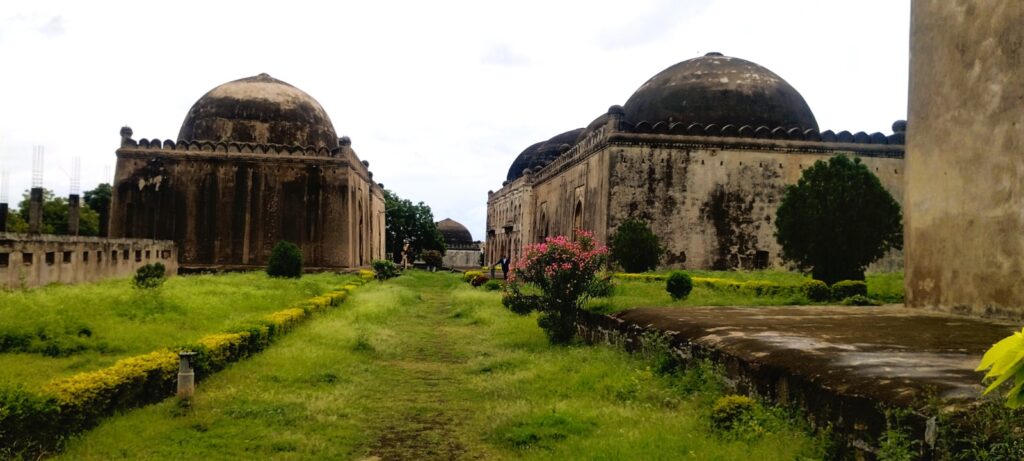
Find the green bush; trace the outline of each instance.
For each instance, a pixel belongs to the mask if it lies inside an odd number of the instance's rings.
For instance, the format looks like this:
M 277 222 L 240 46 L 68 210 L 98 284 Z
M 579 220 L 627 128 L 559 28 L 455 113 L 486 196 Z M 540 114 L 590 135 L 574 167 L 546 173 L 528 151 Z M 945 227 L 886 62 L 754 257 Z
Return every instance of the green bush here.
M 476 275 L 470 282 L 470 284 L 474 287 L 479 287 L 487 283 L 490 279 L 487 277 L 481 274 L 482 275 Z
M 398 266 L 390 260 L 375 260 L 371 263 L 376 279 L 382 282 L 385 280 L 398 276 L 399 272 Z
M 752 419 L 757 408 L 757 403 L 749 397 L 737 395 L 727 395 L 716 400 L 711 411 L 710 418 L 712 429 L 719 432 L 729 432 L 739 427 L 747 420 Z
M 422 253 L 421 257 L 428 267 L 435 268 L 441 268 L 443 264 L 443 257 L 440 251 L 434 250 L 427 250 Z
M 502 289 L 503 285 L 502 281 L 496 280 L 487 280 L 483 285 L 484 289 L 488 291 L 496 291 Z
M 680 271 L 677 271 L 670 274 L 666 283 L 666 288 L 673 300 L 685 299 L 691 292 L 693 288 L 693 282 L 690 276 L 684 272 Z
M 837 300 L 841 300 L 858 295 L 866 297 L 867 295 L 867 286 L 864 281 L 856 280 L 842 280 L 832 285 L 831 292 L 832 299 Z
M 476 277 L 484 274 L 482 271 L 471 270 L 464 272 L 462 278 L 464 282 L 469 283 Z
M 903 225 L 900 205 L 882 185 L 879 180 L 860 159 L 837 155 L 826 161 L 819 160 L 804 171 L 797 184 L 787 186 L 776 214 L 776 238 L 782 249 L 782 257 L 803 271 L 811 271 L 813 278 L 832 284 L 845 279 L 863 279 L 866 267 L 892 249 L 901 249 L 903 241 Z
M 848 306 L 877 306 L 881 305 L 881 303 L 866 296 L 860 295 L 855 295 L 842 299 L 840 302 L 841 305 Z
M 609 247 L 611 260 L 617 263 L 628 273 L 639 273 L 655 269 L 664 250 L 658 238 L 644 222 L 631 217 L 620 224 L 613 236 Z
M 825 282 L 818 280 L 808 280 L 801 285 L 801 291 L 811 302 L 824 302 L 829 300 L 831 296 L 831 291 Z
M 592 298 L 606 298 L 612 296 L 614 293 L 615 286 L 611 274 L 598 275 L 591 283 L 587 291 L 588 296 Z
M 56 402 L 52 397 L 42 396 L 26 390 L 19 385 L 15 387 L 0 387 L 0 459 L 37 459 L 36 454 L 45 452 L 58 448 L 64 429 L 59 409 Z
M 146 264 L 138 269 L 133 279 L 133 283 L 136 288 L 145 289 L 156 288 L 163 284 L 165 280 L 166 270 L 165 266 L 161 263 L 157 262 L 152 264 Z
M 302 253 L 299 247 L 293 243 L 286 241 L 280 241 L 273 247 L 266 271 L 270 277 L 297 278 L 301 277 L 303 262 L 303 258 Z

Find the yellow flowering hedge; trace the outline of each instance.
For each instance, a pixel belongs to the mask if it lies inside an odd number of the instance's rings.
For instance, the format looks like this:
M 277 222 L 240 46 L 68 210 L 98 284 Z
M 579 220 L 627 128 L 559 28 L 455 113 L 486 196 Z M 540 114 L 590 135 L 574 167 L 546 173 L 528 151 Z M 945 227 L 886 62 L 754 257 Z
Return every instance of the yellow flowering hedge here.
M 117 411 L 161 400 L 174 393 L 179 359 L 176 350 L 191 350 L 197 353 L 194 363 L 197 380 L 264 349 L 275 339 L 314 314 L 340 304 L 352 290 L 371 279 L 360 274 L 359 280 L 336 290 L 305 300 L 290 308 L 275 312 L 232 331 L 205 336 L 193 343 L 120 360 L 110 367 L 52 381 L 37 393 L 21 389 L 0 389 L 0 458 L 25 457 L 51 450 L 69 435 L 96 424 L 101 418 Z

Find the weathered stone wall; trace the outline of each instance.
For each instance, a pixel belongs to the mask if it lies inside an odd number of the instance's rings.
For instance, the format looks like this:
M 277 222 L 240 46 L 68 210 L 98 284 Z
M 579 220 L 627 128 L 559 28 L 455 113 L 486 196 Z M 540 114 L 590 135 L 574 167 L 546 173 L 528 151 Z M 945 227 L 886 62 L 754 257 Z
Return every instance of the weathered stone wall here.
M 672 267 L 699 269 L 752 269 L 782 266 L 781 250 L 774 236 L 776 211 L 783 197 L 786 185 L 796 184 L 805 169 L 820 160 L 826 161 L 835 154 L 859 156 L 864 164 L 879 177 L 884 187 L 901 203 L 903 194 L 902 177 L 903 161 L 898 146 L 872 152 L 836 146 L 771 144 L 735 146 L 693 143 L 688 145 L 641 142 L 612 144 L 603 155 L 610 156 L 611 172 L 610 201 L 608 209 L 608 233 L 612 234 L 619 224 L 631 216 L 649 223 L 667 250 L 661 264 Z M 889 265 L 902 259 L 897 251 L 888 261 Z
M 1019 319 L 1024 317 L 1024 200 L 1024 87 L 1021 80 L 1024 70 L 1024 3 L 1017 1 L 979 1 L 913 0 L 912 5 L 910 80 L 907 155 L 906 267 L 906 302 L 908 306 Z
M 519 178 L 503 187 L 500 191 L 489 194 L 488 199 L 487 229 L 485 251 L 485 264 L 489 265 L 495 263 L 504 256 L 515 258 L 519 255 L 524 244 L 532 243 L 532 236 L 528 233 L 533 227 L 532 199 L 533 195 L 531 183 L 532 176 L 528 175 Z
M 135 142 L 130 140 L 119 150 L 110 219 L 110 235 L 114 237 L 170 239 L 178 243 L 181 265 L 187 267 L 256 267 L 265 265 L 273 247 L 280 240 L 292 241 L 301 247 L 307 267 L 343 267 L 362 266 L 383 255 L 383 195 L 372 181 L 368 170 L 347 146 L 329 153 L 326 149 L 266 152 L 264 146 L 207 143 Z
M 159 262 L 166 266 L 168 276 L 174 275 L 178 268 L 177 249 L 173 241 L 140 239 L 114 239 L 91 237 L 0 233 L 0 287 L 9 288 L 35 287 L 55 283 L 71 284 L 93 282 L 109 278 L 133 276 L 138 268 L 146 264 Z
M 448 249 L 443 258 L 443 266 L 449 268 L 465 269 L 468 268 L 477 268 L 481 267 L 480 260 L 481 251 L 477 250 L 462 250 Z
M 607 240 L 609 196 L 611 192 L 609 188 L 609 155 L 590 155 L 581 161 L 567 165 L 555 171 L 547 172 L 550 176 L 540 178 L 533 184 L 532 213 L 534 224 L 526 243 L 540 242 L 545 236 L 565 235 L 570 236 L 576 227 L 592 231 L 596 240 L 603 243 Z

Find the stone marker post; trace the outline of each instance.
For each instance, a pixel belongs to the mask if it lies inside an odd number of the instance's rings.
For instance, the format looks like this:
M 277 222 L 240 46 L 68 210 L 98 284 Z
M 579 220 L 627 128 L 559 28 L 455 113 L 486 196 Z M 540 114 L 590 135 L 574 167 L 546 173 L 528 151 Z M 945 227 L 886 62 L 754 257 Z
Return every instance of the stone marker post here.
M 38 234 L 41 232 L 42 218 L 43 194 L 43 188 L 39 187 L 35 187 L 30 190 L 29 221 L 29 233 Z
M 192 362 L 197 353 L 190 351 L 183 351 L 178 353 L 180 358 L 179 367 L 179 371 L 177 377 L 177 397 L 184 401 L 190 401 L 194 392 L 195 384 L 195 376 Z
M 7 203 L 0 203 L 0 232 L 7 232 L 7 217 L 9 212 Z
M 68 235 L 72 235 L 77 236 L 79 233 L 80 209 L 80 198 L 78 194 L 70 194 L 68 201 Z

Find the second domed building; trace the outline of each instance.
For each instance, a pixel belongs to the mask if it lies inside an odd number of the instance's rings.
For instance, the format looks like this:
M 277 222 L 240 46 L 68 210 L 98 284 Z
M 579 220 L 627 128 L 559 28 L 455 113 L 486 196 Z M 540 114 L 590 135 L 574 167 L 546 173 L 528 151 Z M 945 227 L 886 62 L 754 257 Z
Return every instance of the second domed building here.
M 810 107 L 797 90 L 773 72 L 752 62 L 714 52 L 670 66 L 641 85 L 622 106 L 615 105 L 584 128 L 569 131 L 529 146 L 515 159 L 501 188 L 488 194 L 486 260 L 493 261 L 504 255 L 520 256 L 523 246 L 553 235 L 570 235 L 575 228 L 591 229 L 599 242 L 606 242 L 622 221 L 633 217 L 645 221 L 660 238 L 666 250 L 662 263 L 666 266 L 701 269 L 763 268 L 782 265 L 773 219 L 786 185 L 796 183 L 805 167 L 839 153 L 860 157 L 898 201 L 902 201 L 902 185 L 904 122 L 896 122 L 893 134 L 821 131 Z M 896 253 L 880 264 L 899 265 L 902 257 Z
M 339 138 L 325 110 L 314 98 L 290 84 L 262 74 L 222 84 L 203 95 L 187 113 L 176 140 L 134 139 L 131 128 L 122 128 L 117 158 L 110 222 L 110 237 L 170 239 L 177 243 L 179 265 L 184 269 L 250 268 L 266 265 L 272 248 L 280 241 L 289 241 L 301 247 L 306 267 L 335 268 L 367 265 L 371 260 L 384 258 L 384 201 L 382 187 L 374 182 L 366 161 L 359 161 L 347 137 Z

